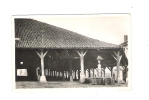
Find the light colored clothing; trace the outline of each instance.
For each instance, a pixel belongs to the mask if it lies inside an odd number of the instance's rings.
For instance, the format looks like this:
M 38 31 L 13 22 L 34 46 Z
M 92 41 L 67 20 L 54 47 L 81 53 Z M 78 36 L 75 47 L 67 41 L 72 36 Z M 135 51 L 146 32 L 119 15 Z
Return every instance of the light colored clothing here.
M 36 68 L 37 81 L 40 81 L 40 77 L 41 75 L 40 71 L 41 71 L 39 67 Z

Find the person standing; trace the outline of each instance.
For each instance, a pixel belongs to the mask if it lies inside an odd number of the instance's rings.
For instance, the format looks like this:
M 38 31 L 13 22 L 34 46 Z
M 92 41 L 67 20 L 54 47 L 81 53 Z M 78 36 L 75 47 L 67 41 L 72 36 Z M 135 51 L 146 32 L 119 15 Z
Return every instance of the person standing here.
M 37 81 L 40 81 L 41 71 L 39 67 L 36 68 Z

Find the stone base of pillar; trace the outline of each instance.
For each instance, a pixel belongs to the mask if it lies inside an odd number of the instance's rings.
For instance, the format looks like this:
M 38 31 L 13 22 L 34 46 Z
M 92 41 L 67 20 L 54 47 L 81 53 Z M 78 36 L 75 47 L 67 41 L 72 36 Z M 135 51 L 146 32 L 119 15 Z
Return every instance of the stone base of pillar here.
M 70 82 L 73 82 L 73 78 L 74 77 L 70 76 Z
M 85 82 L 85 75 L 80 75 L 80 82 L 83 83 Z
M 45 76 L 41 76 L 40 79 L 40 81 L 38 82 L 43 83 L 47 83 L 46 78 Z

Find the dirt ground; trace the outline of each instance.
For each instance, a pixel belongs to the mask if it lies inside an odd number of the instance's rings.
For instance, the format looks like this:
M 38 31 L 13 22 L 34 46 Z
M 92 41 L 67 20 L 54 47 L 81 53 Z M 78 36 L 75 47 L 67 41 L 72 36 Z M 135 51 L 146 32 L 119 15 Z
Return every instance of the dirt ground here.
M 16 82 L 16 89 L 29 89 L 33 88 L 31 89 L 38 88 L 90 88 L 105 87 L 127 87 L 127 84 L 122 84 L 118 85 L 114 84 L 116 85 L 99 85 L 85 84 L 81 84 L 80 82 L 76 81 L 72 82 L 66 81 L 48 81 L 47 83 L 43 83 L 35 82 L 36 81 L 32 82 L 23 81 L 21 82 Z

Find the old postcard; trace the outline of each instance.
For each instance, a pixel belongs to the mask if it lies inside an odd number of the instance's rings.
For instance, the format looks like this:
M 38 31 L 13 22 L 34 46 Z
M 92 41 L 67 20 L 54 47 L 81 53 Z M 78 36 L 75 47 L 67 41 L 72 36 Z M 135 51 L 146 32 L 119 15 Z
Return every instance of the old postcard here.
M 13 48 L 14 52 L 13 56 L 14 60 L 13 69 L 13 85 L 15 91 L 28 91 L 26 90 L 35 91 L 33 90 L 51 91 L 51 89 L 67 89 L 71 90 L 75 89 L 77 92 L 77 89 L 90 89 L 101 90 L 105 89 L 112 90 L 131 90 L 131 25 L 130 14 L 91 14 L 85 15 L 44 15 L 12 16 L 12 29 L 13 37 Z

